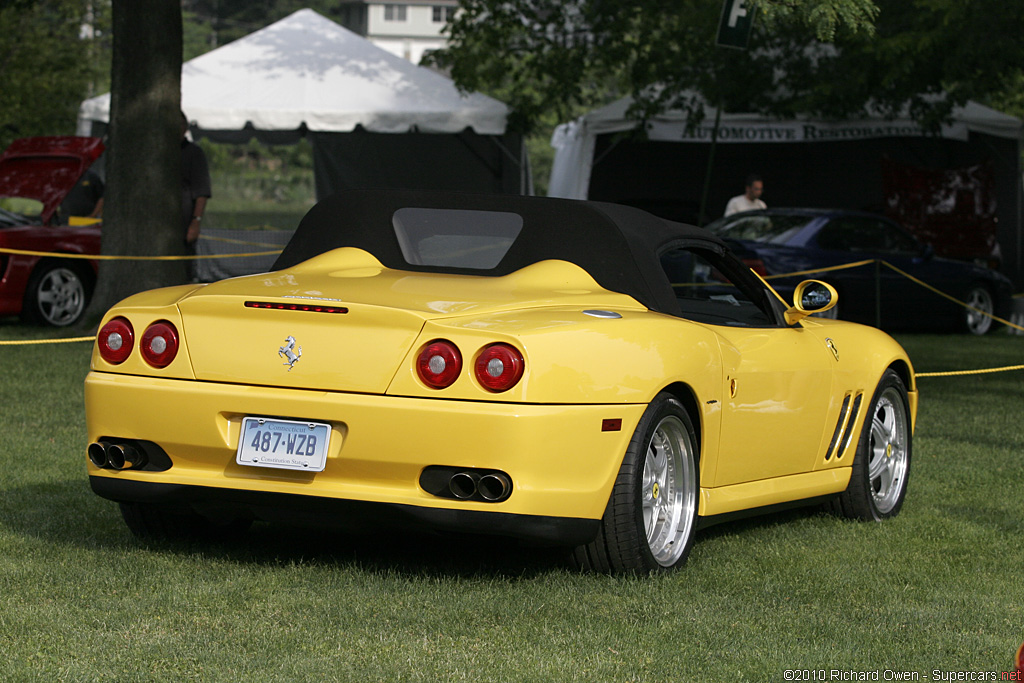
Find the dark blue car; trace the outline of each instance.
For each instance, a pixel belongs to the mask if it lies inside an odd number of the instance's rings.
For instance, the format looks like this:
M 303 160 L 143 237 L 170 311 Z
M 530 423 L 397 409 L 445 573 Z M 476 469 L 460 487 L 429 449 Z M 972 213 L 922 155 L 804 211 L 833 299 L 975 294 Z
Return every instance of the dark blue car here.
M 828 282 L 839 291 L 839 304 L 825 315 L 877 326 L 887 330 L 960 330 L 982 335 L 994 327 L 994 320 L 951 302 L 883 264 L 872 264 L 803 276 L 776 278 L 771 276 L 878 259 L 888 263 L 931 286 L 982 311 L 1006 317 L 1011 307 L 1012 283 L 1001 273 L 969 263 L 935 257 L 931 247 L 922 243 L 893 221 L 876 214 L 843 210 L 780 208 L 737 213 L 709 224 L 706 228 L 729 241 L 744 261 L 768 280 L 783 297 L 788 296 L 799 281 L 811 277 Z

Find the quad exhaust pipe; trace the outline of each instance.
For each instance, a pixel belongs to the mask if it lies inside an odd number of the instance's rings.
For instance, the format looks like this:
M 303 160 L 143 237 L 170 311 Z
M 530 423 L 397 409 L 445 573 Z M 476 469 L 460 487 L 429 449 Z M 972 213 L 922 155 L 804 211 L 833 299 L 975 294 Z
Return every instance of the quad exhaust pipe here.
M 495 472 L 484 475 L 480 480 L 478 484 L 478 492 L 483 499 L 489 502 L 496 502 L 506 499 L 511 492 L 511 482 L 507 475 L 501 472 Z
M 507 475 L 502 472 L 489 472 L 485 474 L 469 471 L 463 471 L 453 474 L 449 482 L 449 489 L 453 496 L 461 500 L 468 500 L 477 496 L 487 502 L 500 502 L 506 499 L 511 493 L 511 481 Z
M 143 467 L 146 461 L 144 452 L 131 443 L 112 443 L 99 441 L 89 444 L 87 451 L 90 462 L 98 468 L 118 470 L 137 469 Z

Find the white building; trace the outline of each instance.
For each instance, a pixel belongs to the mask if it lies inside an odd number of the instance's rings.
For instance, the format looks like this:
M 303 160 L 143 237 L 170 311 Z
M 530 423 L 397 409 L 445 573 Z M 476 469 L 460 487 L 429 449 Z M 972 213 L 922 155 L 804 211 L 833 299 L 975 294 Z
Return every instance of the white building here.
M 446 38 L 440 31 L 458 7 L 458 0 L 406 0 L 402 2 L 384 2 L 380 0 L 343 0 L 340 4 L 340 23 L 350 30 L 366 38 L 377 46 L 418 65 L 425 53 L 445 46 Z

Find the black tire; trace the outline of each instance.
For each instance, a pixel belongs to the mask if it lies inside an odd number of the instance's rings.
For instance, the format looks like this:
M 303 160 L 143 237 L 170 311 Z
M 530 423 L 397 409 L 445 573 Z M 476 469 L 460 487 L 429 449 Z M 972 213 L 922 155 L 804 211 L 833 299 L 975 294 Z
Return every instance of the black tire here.
M 848 518 L 869 521 L 878 521 L 895 516 L 900 511 L 906 495 L 912 452 L 912 440 L 909 405 L 906 387 L 897 373 L 890 369 L 884 373 L 873 396 L 858 443 L 852 466 L 851 478 L 847 488 L 834 502 L 833 511 Z
M 573 561 L 579 569 L 612 573 L 647 573 L 675 569 L 684 564 L 691 549 L 695 534 L 699 496 L 699 452 L 691 418 L 682 404 L 670 394 L 660 394 L 647 408 L 636 429 L 625 454 L 595 541 L 574 550 Z
M 88 266 L 68 260 L 46 260 L 40 262 L 32 273 L 27 284 L 23 305 L 22 316 L 27 321 L 57 327 L 65 327 L 77 323 L 85 313 L 93 289 L 94 277 Z
M 963 327 L 968 333 L 979 336 L 983 336 L 993 329 L 995 322 L 991 316 L 995 309 L 994 298 L 988 287 L 983 284 L 978 283 L 971 286 L 966 293 L 964 301 L 978 311 L 964 308 L 963 319 Z M 981 310 L 984 314 L 976 312 Z
M 170 511 L 156 505 L 141 503 L 120 503 L 120 510 L 123 518 L 130 531 L 140 539 L 154 541 L 199 539 L 206 540 L 221 540 L 233 538 L 245 533 L 252 524 L 252 518 L 231 518 L 223 520 L 212 520 L 194 513 Z

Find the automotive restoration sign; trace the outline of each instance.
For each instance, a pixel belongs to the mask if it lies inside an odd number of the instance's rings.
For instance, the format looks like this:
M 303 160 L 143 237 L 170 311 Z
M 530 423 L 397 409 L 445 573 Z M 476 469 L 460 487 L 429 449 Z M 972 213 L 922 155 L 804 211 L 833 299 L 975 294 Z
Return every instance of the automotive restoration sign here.
M 748 0 L 725 0 L 719 26 L 716 45 L 740 49 L 746 49 L 748 44 L 753 22 L 753 13 L 747 6 Z
M 786 121 L 756 120 L 730 121 L 727 114 L 721 122 L 717 136 L 717 143 L 754 143 L 837 142 L 892 137 L 924 137 L 930 135 L 915 122 L 908 120 L 871 120 L 831 122 L 815 121 Z M 654 121 L 646 122 L 647 136 L 652 140 L 686 142 L 711 142 L 714 127 L 711 123 L 688 128 L 683 121 Z M 954 123 L 943 127 L 937 137 L 967 141 L 969 132 L 965 123 Z

